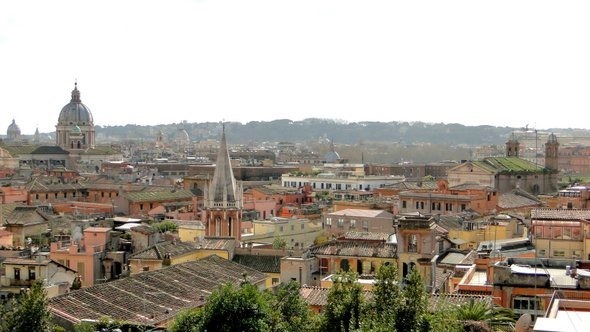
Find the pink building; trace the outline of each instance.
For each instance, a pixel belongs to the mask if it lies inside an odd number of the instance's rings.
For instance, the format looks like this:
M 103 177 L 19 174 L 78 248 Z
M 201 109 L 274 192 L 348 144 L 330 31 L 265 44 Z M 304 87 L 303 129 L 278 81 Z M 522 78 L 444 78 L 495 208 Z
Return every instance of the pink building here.
M 103 227 L 89 227 L 84 230 L 82 238 L 77 239 L 75 234 L 71 242 L 55 242 L 51 243 L 50 258 L 76 271 L 81 277 L 82 287 L 86 287 L 93 286 L 98 279 L 108 279 L 107 266 L 110 270 L 111 265 L 103 258 L 103 252 L 108 251 L 108 244 L 110 241 L 110 235 L 111 229 Z
M 12 186 L 8 187 L 0 187 L 0 203 L 4 204 L 15 203 L 27 203 L 27 198 L 28 196 L 26 188 L 24 186 L 18 187 L 20 186 Z

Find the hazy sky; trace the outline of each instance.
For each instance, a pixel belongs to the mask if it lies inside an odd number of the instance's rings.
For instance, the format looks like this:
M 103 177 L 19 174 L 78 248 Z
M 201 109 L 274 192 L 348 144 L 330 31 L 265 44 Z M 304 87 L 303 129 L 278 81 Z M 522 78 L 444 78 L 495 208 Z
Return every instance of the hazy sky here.
M 5 136 L 7 127 L 14 117 L 23 134 L 32 134 L 37 126 L 41 132 L 54 131 L 61 108 L 68 103 L 76 79 L 84 103 L 92 110 L 95 124 L 104 126 L 129 124 L 150 125 L 190 122 L 227 121 L 248 122 L 281 119 L 327 118 L 348 121 L 418 121 L 519 127 L 527 125 L 538 128 L 590 128 L 590 1 L 520 0 L 481 1 L 477 0 L 363 1 L 200 0 L 76 1 L 19 0 L 0 2 L 0 134 Z

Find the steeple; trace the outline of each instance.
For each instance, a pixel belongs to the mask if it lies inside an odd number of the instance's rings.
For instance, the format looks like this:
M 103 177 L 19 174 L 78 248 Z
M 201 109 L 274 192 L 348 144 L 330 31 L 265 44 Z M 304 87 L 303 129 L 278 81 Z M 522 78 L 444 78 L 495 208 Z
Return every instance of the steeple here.
M 204 203 L 205 213 L 201 214 L 206 227 L 206 236 L 213 237 L 231 237 L 239 241 L 241 237 L 241 225 L 243 202 L 242 200 L 243 192 L 242 186 L 236 182 L 231 165 L 225 132 L 225 127 L 223 124 L 220 146 L 216 162 L 213 178 L 208 187 L 206 186 L 204 192 Z
M 231 165 L 225 132 L 225 125 L 222 126 L 222 135 L 212 182 L 209 191 L 209 200 L 217 207 L 237 207 L 241 208 L 241 198 L 237 192 L 237 187 L 233 172 Z

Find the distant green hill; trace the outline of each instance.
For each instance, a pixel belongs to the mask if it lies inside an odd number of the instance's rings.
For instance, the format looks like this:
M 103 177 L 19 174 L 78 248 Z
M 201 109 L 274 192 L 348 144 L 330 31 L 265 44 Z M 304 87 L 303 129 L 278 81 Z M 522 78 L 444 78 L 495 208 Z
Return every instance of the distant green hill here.
M 294 142 L 301 142 L 320 139 L 324 137 L 338 144 L 358 144 L 364 142 L 394 142 L 400 144 L 411 144 L 424 143 L 448 145 L 466 145 L 471 146 L 504 144 L 512 132 L 523 128 L 484 126 L 467 126 L 459 124 L 428 123 L 422 122 L 359 122 L 347 123 L 335 120 L 310 118 L 300 121 L 294 121 L 287 119 L 275 120 L 266 122 L 255 121 L 244 124 L 233 122 L 225 124 L 229 139 L 232 144 L 259 142 L 275 142 L 279 141 Z M 173 140 L 181 129 L 186 130 L 191 140 L 196 141 L 210 139 L 219 139 L 222 124 L 215 122 L 197 123 L 167 124 L 152 126 L 133 125 L 96 127 L 97 134 L 108 140 L 154 140 L 160 129 L 168 140 Z M 558 129 L 547 129 L 546 131 L 556 132 L 557 136 L 575 136 L 590 137 L 590 130 Z

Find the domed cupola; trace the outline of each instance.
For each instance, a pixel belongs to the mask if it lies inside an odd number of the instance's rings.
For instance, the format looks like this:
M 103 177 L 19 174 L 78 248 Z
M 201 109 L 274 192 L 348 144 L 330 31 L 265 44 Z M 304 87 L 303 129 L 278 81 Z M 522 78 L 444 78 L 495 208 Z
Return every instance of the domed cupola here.
M 75 87 L 71 94 L 71 101 L 66 105 L 62 109 L 60 113 L 58 121 L 58 125 L 68 126 L 77 125 L 82 126 L 93 125 L 93 118 L 91 113 L 88 107 L 81 102 L 80 92 L 77 88 L 77 81 Z
M 11 124 L 8 126 L 7 131 L 7 136 L 8 140 L 16 140 L 20 137 L 21 133 L 21 131 L 19 127 L 16 123 L 14 119 L 13 119 Z
M 58 122 L 56 126 L 56 144 L 66 150 L 83 150 L 95 147 L 95 129 L 92 115 L 88 107 L 81 102 L 80 92 L 77 88 L 77 81 L 71 95 L 71 101 L 63 107 L 59 115 Z

